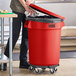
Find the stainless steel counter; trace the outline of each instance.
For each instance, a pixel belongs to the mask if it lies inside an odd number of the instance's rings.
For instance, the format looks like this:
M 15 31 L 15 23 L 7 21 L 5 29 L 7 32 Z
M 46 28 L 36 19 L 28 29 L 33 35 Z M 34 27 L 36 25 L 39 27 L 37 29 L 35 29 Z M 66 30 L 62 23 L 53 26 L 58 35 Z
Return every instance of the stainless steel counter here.
M 40 3 L 76 3 L 76 1 L 35 1 L 35 3 L 39 4 Z

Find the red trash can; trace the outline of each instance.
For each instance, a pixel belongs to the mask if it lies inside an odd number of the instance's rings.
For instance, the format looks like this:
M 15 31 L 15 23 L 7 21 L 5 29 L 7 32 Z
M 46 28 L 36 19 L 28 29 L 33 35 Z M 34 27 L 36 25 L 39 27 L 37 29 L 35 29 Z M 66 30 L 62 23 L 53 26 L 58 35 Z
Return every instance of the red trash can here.
M 32 4 L 29 6 L 36 10 L 41 12 L 47 14 L 46 16 L 40 16 L 32 17 L 28 17 L 26 22 L 25 24 L 25 28 L 28 24 L 28 31 L 29 47 L 29 62 L 32 67 L 32 69 L 30 66 L 31 71 L 34 67 L 36 73 L 39 73 L 39 70 L 36 68 L 39 67 L 43 69 L 50 68 L 50 71 L 53 75 L 54 71 L 58 70 L 55 68 L 59 65 L 60 53 L 60 47 L 61 33 L 61 29 L 64 25 L 64 20 L 65 18 L 49 11 L 37 6 L 33 4 Z

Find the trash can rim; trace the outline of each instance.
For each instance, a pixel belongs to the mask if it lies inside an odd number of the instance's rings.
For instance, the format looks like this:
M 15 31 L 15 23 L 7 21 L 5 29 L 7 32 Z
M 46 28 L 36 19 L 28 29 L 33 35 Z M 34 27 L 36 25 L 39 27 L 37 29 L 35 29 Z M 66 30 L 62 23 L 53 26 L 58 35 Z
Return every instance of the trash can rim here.
M 64 21 L 63 19 L 57 18 L 37 18 L 31 17 L 33 18 L 27 17 L 26 20 L 39 22 L 50 23 L 58 23 Z

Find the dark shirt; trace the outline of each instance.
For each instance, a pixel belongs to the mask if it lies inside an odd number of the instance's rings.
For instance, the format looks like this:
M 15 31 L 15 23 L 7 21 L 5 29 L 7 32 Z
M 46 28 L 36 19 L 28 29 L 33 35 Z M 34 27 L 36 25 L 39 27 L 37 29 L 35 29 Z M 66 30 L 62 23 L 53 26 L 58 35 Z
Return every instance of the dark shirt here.
M 24 13 L 25 11 L 25 9 L 19 1 L 20 0 L 11 0 L 10 9 L 11 7 L 12 11 L 19 12 L 20 13 Z

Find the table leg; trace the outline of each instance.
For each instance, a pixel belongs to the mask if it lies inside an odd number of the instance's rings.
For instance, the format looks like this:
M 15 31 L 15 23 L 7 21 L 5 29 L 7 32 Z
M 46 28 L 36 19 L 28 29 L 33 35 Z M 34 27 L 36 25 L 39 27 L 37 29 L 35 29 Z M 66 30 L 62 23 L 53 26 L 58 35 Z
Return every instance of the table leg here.
M 12 18 L 9 18 L 9 38 L 10 36 L 9 43 L 9 67 L 10 65 L 9 72 L 10 70 L 9 76 L 12 76 Z
M 4 18 L 1 18 L 1 44 L 4 45 Z M 2 70 L 3 68 L 3 63 L 1 66 Z M 2 60 L 3 58 L 3 53 L 2 55 Z M 2 49 L 4 48 L 3 46 Z M 4 51 L 3 49 L 2 51 Z
M 4 18 L 1 18 L 1 44 L 4 45 Z

